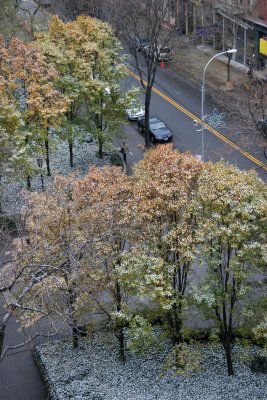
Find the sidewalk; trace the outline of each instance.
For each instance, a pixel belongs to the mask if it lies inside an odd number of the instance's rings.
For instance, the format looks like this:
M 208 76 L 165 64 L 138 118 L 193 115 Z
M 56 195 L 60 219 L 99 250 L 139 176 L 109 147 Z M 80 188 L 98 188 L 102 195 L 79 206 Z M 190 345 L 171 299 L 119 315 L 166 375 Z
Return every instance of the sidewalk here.
M 237 82 L 239 80 L 243 80 L 247 78 L 247 73 L 249 70 L 249 68 L 241 63 L 236 61 L 232 58 L 230 64 L 235 77 L 236 77 Z M 218 51 L 215 51 L 209 47 L 200 45 L 195 48 L 198 50 L 207 55 L 207 62 L 209 58 L 210 57 L 211 57 L 218 53 Z M 220 74 L 226 78 L 226 76 L 225 71 L 220 70 L 222 69 L 225 70 L 225 67 L 221 64 L 227 64 L 228 62 L 228 58 L 226 55 L 222 55 L 215 58 L 219 61 L 220 61 L 221 66 L 222 67 L 217 70 L 218 64 L 216 67 L 216 71 L 220 72 Z M 252 74 L 260 80 L 265 81 L 267 82 L 267 77 L 264 71 L 260 71 L 254 70 Z
M 181 49 L 178 44 L 174 42 L 173 50 L 174 54 L 172 63 L 174 70 L 186 75 L 196 83 L 199 85 L 202 83 L 203 72 L 206 65 L 211 58 L 212 57 L 221 52 L 203 45 L 194 46 L 190 45 L 185 46 Z M 228 59 L 226 55 L 222 55 L 215 58 L 209 65 L 206 71 L 205 78 L 207 85 L 214 88 L 226 88 L 227 76 L 227 66 Z M 240 83 L 247 79 L 247 73 L 249 68 L 238 62 L 232 59 L 231 60 L 230 64 L 231 70 L 230 75 L 231 81 L 235 84 Z M 254 76 L 267 83 L 267 78 L 264 71 L 254 71 Z M 175 52 L 177 48 L 179 48 L 179 53 Z
M 36 366 L 31 353 L 27 348 L 23 348 L 8 353 L 0 363 L 0 400 L 47 400 L 47 394 L 43 383 L 40 376 L 39 371 Z M 15 345 L 21 342 L 23 339 L 22 333 L 18 331 L 19 327 L 14 318 L 12 317 L 8 324 L 6 331 L 4 344 Z M 0 311 L 2 313 L 4 301 L 1 295 L 0 302 Z

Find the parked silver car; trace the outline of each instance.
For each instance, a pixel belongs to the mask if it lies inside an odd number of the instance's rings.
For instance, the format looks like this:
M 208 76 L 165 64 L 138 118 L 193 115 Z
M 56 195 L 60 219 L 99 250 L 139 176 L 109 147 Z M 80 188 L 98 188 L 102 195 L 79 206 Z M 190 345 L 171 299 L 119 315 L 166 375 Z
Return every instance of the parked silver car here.
M 143 107 L 140 104 L 136 103 L 132 103 L 129 108 L 126 109 L 126 114 L 129 121 L 134 121 L 139 119 L 140 118 L 144 117 L 145 113 L 145 111 Z

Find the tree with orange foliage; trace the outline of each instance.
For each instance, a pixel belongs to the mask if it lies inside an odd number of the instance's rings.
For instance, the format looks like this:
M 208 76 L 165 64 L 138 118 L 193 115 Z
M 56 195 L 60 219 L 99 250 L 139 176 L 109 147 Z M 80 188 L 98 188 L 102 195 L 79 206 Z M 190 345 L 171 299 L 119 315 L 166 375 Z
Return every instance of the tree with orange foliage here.
M 51 175 L 49 160 L 49 129 L 52 127 L 57 127 L 61 122 L 68 105 L 68 98 L 58 91 L 55 87 L 55 81 L 57 77 L 57 71 L 47 64 L 44 56 L 33 43 L 29 44 L 25 43 L 14 37 L 7 45 L 2 37 L 0 39 L 0 52 L 1 56 L 0 73 L 0 80 L 1 98 L 6 98 L 20 115 L 22 122 L 19 130 L 25 144 L 25 150 L 31 158 L 40 152 L 44 152 L 47 166 L 47 174 Z M 28 176 L 28 188 L 30 188 L 30 173 Z
M 103 313 L 110 324 L 113 320 L 113 313 L 119 314 L 122 310 L 125 299 L 119 284 L 116 267 L 120 265 L 123 252 L 125 248 L 125 240 L 127 229 L 121 217 L 123 205 L 129 197 L 130 189 L 129 179 L 116 167 L 107 167 L 103 169 L 92 168 L 86 177 L 76 180 L 72 177 L 56 177 L 53 192 L 42 194 L 36 193 L 29 195 L 29 208 L 26 223 L 29 234 L 30 244 L 35 250 L 32 262 L 36 265 L 46 263 L 54 269 L 53 275 L 49 275 L 35 290 L 33 301 L 45 307 L 45 313 L 51 316 L 60 315 L 63 321 L 67 321 L 72 330 L 74 348 L 78 345 L 79 327 L 89 314 L 96 311 Z M 116 325 L 114 329 L 120 344 L 120 357 L 124 360 L 124 340 L 123 327 Z M 36 322 L 29 313 L 29 320 Z
M 93 299 L 97 310 L 102 312 L 107 318 L 109 323 L 113 326 L 115 334 L 119 342 L 119 356 L 122 361 L 125 361 L 125 342 L 124 329 L 126 322 L 124 318 L 124 312 L 126 305 L 126 293 L 121 287 L 119 280 L 117 268 L 120 268 L 124 254 L 127 249 L 127 238 L 129 238 L 129 226 L 125 217 L 125 213 L 127 209 L 127 205 L 131 197 L 131 179 L 122 173 L 119 167 L 108 167 L 101 169 L 95 168 L 91 168 L 87 176 L 76 183 L 74 190 L 75 196 L 79 205 L 80 218 L 86 223 L 88 217 L 97 227 L 99 240 L 94 242 L 94 274 L 90 277 L 94 279 L 94 287 L 98 287 L 98 296 L 95 292 L 91 293 L 85 288 L 83 292 L 83 302 L 89 301 L 91 304 Z
M 29 262 L 33 265 L 41 265 L 45 263 L 48 269 L 53 268 L 53 274 L 36 286 L 36 290 L 31 301 L 37 306 L 41 305 L 45 312 L 53 320 L 58 317 L 62 324 L 67 323 L 72 330 L 73 346 L 78 347 L 80 311 L 77 307 L 77 300 L 82 289 L 80 276 L 85 275 L 83 259 L 93 253 L 90 246 L 95 236 L 95 227 L 87 219 L 87 224 L 82 221 L 77 202 L 73 192 L 73 186 L 75 182 L 75 177 L 55 177 L 54 185 L 51 192 L 43 193 L 31 193 L 28 198 L 28 208 L 25 220 L 29 239 L 29 248 L 33 248 L 35 252 L 29 252 Z M 37 315 L 28 314 L 23 317 L 28 324 L 35 325 Z

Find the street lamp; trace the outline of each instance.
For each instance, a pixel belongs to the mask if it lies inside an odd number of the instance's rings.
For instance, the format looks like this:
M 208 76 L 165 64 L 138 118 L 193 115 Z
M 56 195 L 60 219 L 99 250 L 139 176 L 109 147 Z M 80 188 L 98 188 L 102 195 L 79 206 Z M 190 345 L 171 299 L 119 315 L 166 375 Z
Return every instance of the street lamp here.
M 204 123 L 205 117 L 204 112 L 204 108 L 205 88 L 205 73 L 208 66 L 213 59 L 221 55 L 226 54 L 236 53 L 238 51 L 235 49 L 230 49 L 225 51 L 224 51 L 214 55 L 207 63 L 204 69 L 203 73 L 203 77 L 201 89 L 201 120 L 202 124 L 201 133 L 201 158 L 203 162 L 204 160 Z
M 37 162 L 40 172 L 41 183 L 42 191 L 44 191 L 44 184 L 42 172 L 43 163 L 43 159 L 41 158 L 37 158 Z

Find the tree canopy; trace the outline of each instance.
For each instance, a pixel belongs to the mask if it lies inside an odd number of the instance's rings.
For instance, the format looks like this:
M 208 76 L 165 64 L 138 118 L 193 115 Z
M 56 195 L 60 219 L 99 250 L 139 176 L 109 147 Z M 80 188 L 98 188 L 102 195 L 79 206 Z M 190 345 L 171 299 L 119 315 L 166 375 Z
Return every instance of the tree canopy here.
M 58 84 L 62 92 L 71 99 L 66 115 L 66 120 L 63 126 L 63 134 L 68 140 L 71 152 L 74 138 L 82 135 L 79 126 L 83 125 L 98 141 L 100 158 L 102 157 L 103 146 L 110 148 L 112 144 L 112 135 L 121 134 L 121 124 L 125 119 L 125 105 L 127 101 L 127 96 L 121 86 L 121 80 L 125 75 L 125 71 L 120 54 L 121 50 L 119 42 L 115 37 L 109 25 L 91 17 L 79 16 L 75 21 L 66 23 L 54 16 L 49 23 L 48 31 L 38 35 L 38 41 L 48 61 L 57 71 L 59 75 Z M 71 165 L 73 164 L 71 153 Z
M 118 339 L 121 359 L 125 361 L 125 349 L 128 342 L 131 349 L 145 351 L 156 339 L 153 326 L 158 325 L 164 338 L 169 337 L 173 346 L 165 364 L 178 371 L 196 368 L 197 354 L 189 352 L 187 332 L 193 306 L 201 306 L 204 316 L 214 321 L 214 328 L 225 351 L 229 375 L 233 374 L 232 349 L 235 343 L 235 328 L 242 323 L 246 301 L 256 303 L 258 299 L 249 297 L 252 288 L 250 279 L 258 272 L 263 271 L 266 259 L 266 187 L 254 172 L 239 171 L 236 167 L 223 164 L 204 164 L 188 153 L 181 154 L 170 145 L 164 145 L 164 153 L 161 145 L 146 153 L 144 159 L 137 164 L 131 177 L 126 176 L 116 167 L 91 168 L 87 176 L 78 179 L 74 176 L 56 178 L 53 190 L 42 194 L 30 194 L 26 220 L 29 242 L 25 257 L 27 269 L 39 266 L 46 274 L 24 300 L 34 308 L 42 306 L 39 316 L 48 315 L 52 321 L 60 316 L 72 328 L 74 346 L 78 345 L 80 324 L 95 312 L 102 314 L 100 325 L 112 328 Z M 35 323 L 38 313 L 32 316 L 29 308 L 23 317 L 27 323 Z M 264 331 L 264 320 L 256 332 Z M 127 343 L 125 337 L 126 327 L 129 335 Z

